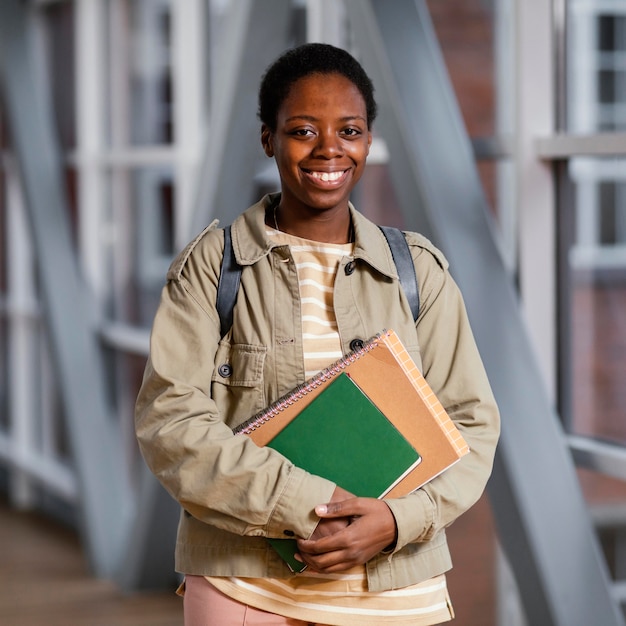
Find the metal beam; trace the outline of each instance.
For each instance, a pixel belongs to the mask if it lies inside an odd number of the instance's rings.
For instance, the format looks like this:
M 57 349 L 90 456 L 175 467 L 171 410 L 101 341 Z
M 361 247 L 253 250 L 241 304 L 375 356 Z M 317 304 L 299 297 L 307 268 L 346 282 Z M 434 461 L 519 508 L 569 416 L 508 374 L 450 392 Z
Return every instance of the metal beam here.
M 567 441 L 577 466 L 585 468 L 622 481 L 626 481 L 626 451 L 623 445 L 594 439 L 589 437 L 574 435 L 568 435 Z
M 471 322 L 502 414 L 502 435 L 489 491 L 499 533 L 516 578 L 529 624 L 552 626 L 623 625 L 624 620 L 611 593 L 608 573 L 576 475 L 574 464 L 548 395 L 520 311 L 520 303 L 500 254 L 468 139 L 425 3 L 420 0 L 347 0 L 359 51 L 375 83 L 381 106 L 380 128 L 388 146 L 399 197 L 410 226 L 427 232 L 448 256 L 455 277 L 464 294 Z
M 125 541 L 124 559 L 120 560 L 115 579 L 122 589 L 131 590 L 145 590 L 163 588 L 171 588 L 175 579 L 174 560 L 176 533 L 180 508 L 167 493 L 146 466 L 142 465 L 136 499 L 135 515 L 132 528 Z
M 88 290 L 81 278 L 71 236 L 68 205 L 64 186 L 61 161 L 52 126 L 52 112 L 47 105 L 48 100 L 37 82 L 29 29 L 29 4 L 20 0 L 3 0 L 0 4 L 0 83 L 13 147 L 17 155 L 36 254 L 36 263 L 48 332 L 66 416 L 71 448 L 79 482 L 82 529 L 89 559 L 95 573 L 106 576 L 112 573 L 120 556 L 120 548 L 128 512 L 129 491 L 121 471 L 122 466 L 113 437 L 113 424 L 109 419 L 104 390 L 105 381 L 98 342 L 95 312 Z
M 260 145 L 260 124 L 257 118 L 257 95 L 259 79 L 269 64 L 287 47 L 292 3 L 288 0 L 241 0 L 231 3 L 222 39 L 216 48 L 221 70 L 216 79 L 206 147 L 198 183 L 198 191 L 189 235 L 193 236 L 208 224 L 213 217 L 218 217 L 228 224 L 253 202 L 254 189 L 252 183 L 265 157 Z
M 626 133 L 622 132 L 614 133 L 598 133 L 586 135 L 578 135 L 561 133 L 553 136 L 535 139 L 535 146 L 538 157 L 545 160 L 569 159 L 573 157 L 581 156 L 604 157 L 626 157 Z

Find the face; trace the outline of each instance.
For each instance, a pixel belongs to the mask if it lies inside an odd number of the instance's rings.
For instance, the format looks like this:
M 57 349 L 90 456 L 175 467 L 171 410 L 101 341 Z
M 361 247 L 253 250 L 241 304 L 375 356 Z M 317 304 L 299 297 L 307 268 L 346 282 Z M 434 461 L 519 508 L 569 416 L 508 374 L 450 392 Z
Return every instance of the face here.
M 274 133 L 264 126 L 262 132 L 262 144 L 267 155 L 275 158 L 280 175 L 282 192 L 281 210 L 308 214 L 336 210 L 341 211 L 347 208 L 350 193 L 362 175 L 372 138 L 367 126 L 366 104 L 360 92 L 350 80 L 339 74 L 313 74 L 296 81 L 278 111 L 276 129 Z

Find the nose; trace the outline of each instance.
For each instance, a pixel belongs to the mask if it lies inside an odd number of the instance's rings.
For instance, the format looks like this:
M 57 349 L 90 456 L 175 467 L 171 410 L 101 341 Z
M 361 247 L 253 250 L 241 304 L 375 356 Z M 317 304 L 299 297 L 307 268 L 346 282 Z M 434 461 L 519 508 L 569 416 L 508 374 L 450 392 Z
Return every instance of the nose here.
M 314 155 L 323 158 L 330 159 L 339 156 L 343 153 L 343 147 L 340 138 L 333 129 L 319 132 L 314 152 Z

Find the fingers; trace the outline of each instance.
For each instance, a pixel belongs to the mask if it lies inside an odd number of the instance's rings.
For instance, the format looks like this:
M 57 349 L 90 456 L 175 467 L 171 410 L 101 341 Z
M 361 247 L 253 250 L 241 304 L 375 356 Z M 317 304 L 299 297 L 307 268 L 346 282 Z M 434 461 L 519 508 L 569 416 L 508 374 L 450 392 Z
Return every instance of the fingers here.
M 355 565 L 360 564 L 357 555 L 353 554 L 348 540 L 341 540 L 340 533 L 334 535 L 317 541 L 305 540 L 298 540 L 299 553 L 302 559 L 309 567 L 315 571 L 328 573 L 340 571 L 351 568 Z
M 344 529 L 348 525 L 350 520 L 346 518 L 330 518 L 326 519 L 321 519 L 316 528 L 309 539 L 312 540 L 317 540 L 327 536 L 330 536 Z
M 355 533 L 350 526 L 342 531 L 331 536 L 316 541 L 298 540 L 299 553 L 308 566 L 315 571 L 329 573 L 343 571 L 365 563 L 375 554 L 380 551 L 376 545 L 372 546 L 364 536 L 362 532 Z
M 382 500 L 363 498 L 352 498 L 339 502 L 332 502 L 321 506 L 320 512 L 327 519 L 320 521 L 321 525 L 329 524 L 325 530 L 333 530 L 329 533 L 322 532 L 308 540 L 298 540 L 298 548 L 303 559 L 312 569 L 322 572 L 338 572 L 364 563 L 390 545 L 395 539 L 397 530 L 394 517 L 387 505 Z M 342 527 L 335 526 L 337 517 L 341 518 Z
M 322 518 L 349 517 L 347 518 L 363 515 L 367 510 L 367 501 L 370 499 L 351 497 L 345 500 L 331 502 L 324 504 L 320 504 L 315 507 L 315 513 Z

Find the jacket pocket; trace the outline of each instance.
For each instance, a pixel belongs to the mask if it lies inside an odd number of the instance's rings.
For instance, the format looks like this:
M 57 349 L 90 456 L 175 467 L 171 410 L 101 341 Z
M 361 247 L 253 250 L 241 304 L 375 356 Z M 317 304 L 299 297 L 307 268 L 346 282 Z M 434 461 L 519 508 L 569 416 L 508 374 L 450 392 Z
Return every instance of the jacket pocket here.
M 216 354 L 215 365 L 211 380 L 212 384 L 212 396 L 222 414 L 224 420 L 232 427 L 258 412 L 266 405 L 263 381 L 263 373 L 267 347 L 258 345 L 238 344 L 231 345 L 222 341 Z

